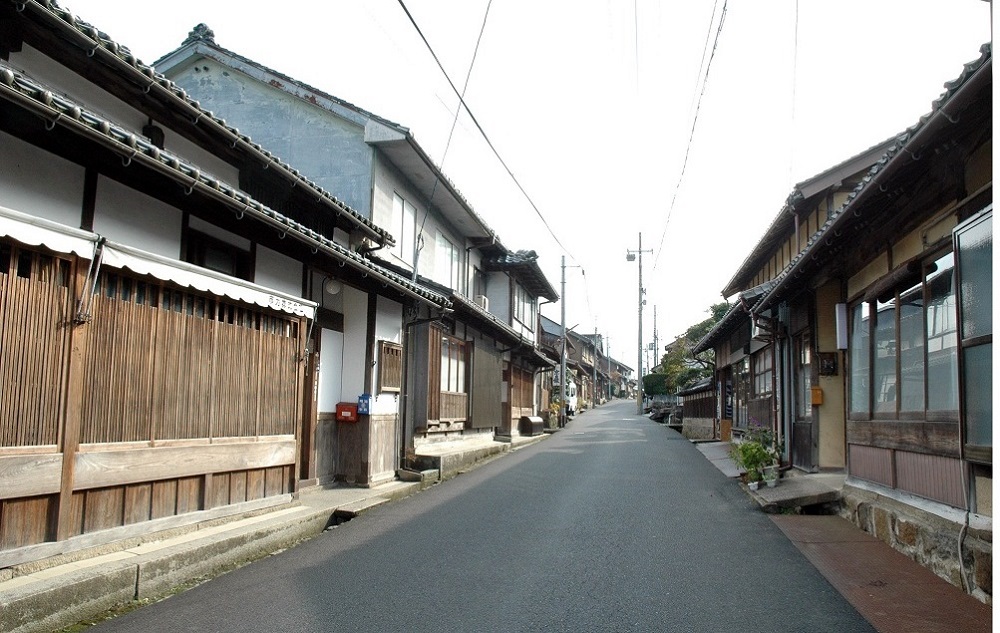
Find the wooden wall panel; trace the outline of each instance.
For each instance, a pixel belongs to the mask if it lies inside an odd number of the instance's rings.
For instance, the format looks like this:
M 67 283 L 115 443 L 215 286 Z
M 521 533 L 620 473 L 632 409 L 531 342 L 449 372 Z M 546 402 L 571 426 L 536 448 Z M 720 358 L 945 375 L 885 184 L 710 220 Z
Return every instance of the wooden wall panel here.
M 204 489 L 203 487 L 204 477 L 188 477 L 177 480 L 177 514 L 182 514 L 197 511 L 203 509 L 203 497 Z
M 117 484 L 137 483 L 194 476 L 209 473 L 218 473 L 291 464 L 295 462 L 295 440 L 281 438 L 273 441 L 245 442 L 241 443 L 112 450 L 92 450 L 97 447 L 88 447 L 76 456 L 75 476 L 77 489 L 95 488 Z
M 87 491 L 84 504 L 84 518 L 83 529 L 85 533 L 121 526 L 123 522 L 124 508 L 124 490 L 121 486 Z
M 286 477 L 286 472 L 284 468 L 280 467 L 270 468 L 265 470 L 265 497 L 274 496 L 286 492 L 286 487 L 285 483 Z
M 147 521 L 151 519 L 152 493 L 152 483 L 145 483 L 143 484 L 124 486 L 124 505 L 123 512 L 125 525 Z
M 256 470 L 247 472 L 247 482 L 246 486 L 247 494 L 247 500 L 250 501 L 264 498 L 265 494 L 265 479 L 263 470 Z
M 230 503 L 241 503 L 248 500 L 247 495 L 247 472 L 235 472 L 230 474 L 229 479 L 230 486 L 229 495 Z
M 43 455 L 20 455 L 0 456 L 0 499 L 20 497 L 19 498 L 58 493 L 62 474 L 62 461 L 63 457 L 61 453 L 51 453 Z
M 86 493 L 82 491 L 80 492 L 75 492 L 70 495 L 69 509 L 67 517 L 67 538 L 83 534 L 84 509 L 85 503 Z
M 206 503 L 206 509 L 227 505 L 230 503 L 231 475 L 227 473 L 206 476 L 206 480 L 210 480 L 211 484 L 207 486 Z
M 851 444 L 848 446 L 849 466 L 849 473 L 852 477 L 856 477 L 888 486 L 892 486 L 892 452 L 887 449 Z
M 154 519 L 174 516 L 177 512 L 177 480 L 166 481 L 154 482 L 152 488 L 151 518 Z
M 53 496 L 43 496 L 25 499 L 9 500 L 0 502 L 0 548 L 7 549 L 29 545 L 46 541 L 51 523 L 50 514 L 53 510 Z
M 479 429 L 489 429 L 503 425 L 502 391 L 503 385 L 503 359 L 499 353 L 483 344 L 477 343 L 472 351 L 471 392 L 472 396 L 471 411 L 468 427 Z

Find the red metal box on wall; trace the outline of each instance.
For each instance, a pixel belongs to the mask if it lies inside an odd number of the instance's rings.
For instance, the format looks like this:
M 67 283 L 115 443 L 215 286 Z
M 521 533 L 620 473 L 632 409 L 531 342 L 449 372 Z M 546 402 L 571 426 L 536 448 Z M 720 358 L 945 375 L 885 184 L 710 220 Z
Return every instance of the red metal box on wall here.
M 358 407 L 356 403 L 344 402 L 336 404 L 336 420 L 343 422 L 357 422 L 357 411 Z

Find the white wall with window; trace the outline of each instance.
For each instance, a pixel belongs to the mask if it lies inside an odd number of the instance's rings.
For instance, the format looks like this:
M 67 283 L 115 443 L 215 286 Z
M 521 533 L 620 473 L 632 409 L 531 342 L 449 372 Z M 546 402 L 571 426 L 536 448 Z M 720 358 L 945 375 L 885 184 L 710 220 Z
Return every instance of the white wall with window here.
M 434 256 L 434 271 L 433 280 L 454 290 L 459 290 L 460 268 L 459 264 L 460 260 L 458 248 L 452 240 L 439 229 L 436 233 Z
M 391 219 L 387 227 L 396 240 L 396 244 L 393 249 L 393 254 L 406 264 L 412 267 L 414 263 L 418 217 L 416 206 L 397 192 L 393 194 Z
M 514 293 L 514 299 L 513 303 L 514 315 L 514 319 L 522 325 L 530 332 L 535 331 L 536 315 L 536 298 L 519 284 L 513 281 Z

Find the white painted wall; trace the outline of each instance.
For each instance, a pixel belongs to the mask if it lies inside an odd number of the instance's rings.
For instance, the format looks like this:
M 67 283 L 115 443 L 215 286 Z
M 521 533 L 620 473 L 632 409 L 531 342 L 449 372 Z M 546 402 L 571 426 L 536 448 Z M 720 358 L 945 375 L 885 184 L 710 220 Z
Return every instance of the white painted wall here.
M 268 248 L 258 245 L 256 252 L 256 267 L 254 279 L 255 283 L 299 297 L 303 296 L 303 264 L 289 257 Z
M 21 51 L 10 55 L 12 64 L 23 68 L 31 76 L 43 82 L 54 92 L 64 95 L 76 102 L 85 105 L 86 109 L 95 113 L 138 134 L 149 121 L 148 116 L 126 104 L 88 79 L 82 77 L 27 45 Z M 238 169 L 161 125 L 165 134 L 165 149 L 183 158 L 187 162 L 235 187 L 239 185 Z
M 336 409 L 336 404 L 344 400 L 342 396 L 342 389 L 344 358 L 344 334 L 332 330 L 322 329 L 320 339 L 320 365 L 317 383 L 317 397 L 319 413 L 333 413 Z
M 506 323 L 510 324 L 512 320 L 510 309 L 510 280 L 506 273 L 500 272 L 486 272 L 487 284 L 487 296 L 489 300 L 489 311 L 499 319 Z
M 365 377 L 372 368 L 366 366 L 366 349 L 368 296 L 365 292 L 345 285 L 341 293 L 343 297 L 344 335 L 342 398 L 344 402 L 357 402 L 358 397 L 365 391 Z
M 174 259 L 179 259 L 183 218 L 181 211 L 158 200 L 102 176 L 98 181 L 94 222 L 94 231 L 110 240 Z
M 81 228 L 84 176 L 85 172 L 83 168 L 4 133 L 0 133 L 0 206 L 37 216 L 76 228 Z
M 402 344 L 402 322 L 403 308 L 402 304 L 380 296 L 377 303 L 376 335 L 376 341 L 383 340 Z M 398 396 L 394 392 L 384 394 L 373 394 L 372 413 L 383 414 L 393 414 L 398 412 Z M 377 377 L 379 369 L 376 356 L 376 366 L 373 374 Z M 372 383 L 377 386 L 377 380 Z

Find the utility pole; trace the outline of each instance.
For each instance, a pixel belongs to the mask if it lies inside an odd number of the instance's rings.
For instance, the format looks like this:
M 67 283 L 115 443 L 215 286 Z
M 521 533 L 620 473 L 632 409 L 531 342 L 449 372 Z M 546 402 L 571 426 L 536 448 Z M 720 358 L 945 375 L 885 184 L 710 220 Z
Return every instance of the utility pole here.
M 567 361 L 566 357 L 567 345 L 566 316 L 566 271 L 565 256 L 562 256 L 561 261 L 561 325 L 562 343 L 560 377 L 560 412 L 558 424 L 559 427 L 564 427 L 566 423 L 568 415 L 567 376 Z
M 610 336 L 608 336 L 606 340 L 606 346 L 607 352 L 606 352 L 608 364 L 608 401 L 611 402 L 613 395 L 613 385 L 612 364 L 610 352 Z
M 593 341 L 594 349 L 593 370 L 592 399 L 593 401 L 592 406 L 596 409 L 598 396 L 597 381 L 597 366 L 599 357 L 597 344 L 598 340 L 598 335 L 596 323 L 595 322 L 594 337 Z
M 654 305 L 654 321 L 653 325 L 654 351 L 654 356 L 653 361 L 655 365 L 659 365 L 660 363 L 659 347 L 658 342 L 657 315 L 657 307 L 658 306 Z
M 644 295 L 645 291 L 642 281 L 642 254 L 645 252 L 653 253 L 652 249 L 644 251 L 642 248 L 641 231 L 639 234 L 639 247 L 637 251 L 627 250 L 627 261 L 635 261 L 638 254 L 638 278 L 639 282 L 638 303 L 638 327 L 637 390 L 637 415 L 642 415 L 643 411 L 643 383 L 642 385 L 643 372 L 642 368 L 644 351 L 643 348 L 642 321 L 643 307 L 645 303 Z

